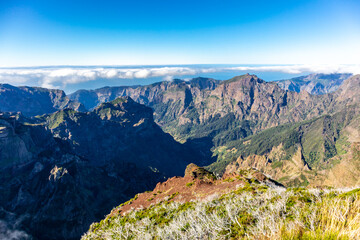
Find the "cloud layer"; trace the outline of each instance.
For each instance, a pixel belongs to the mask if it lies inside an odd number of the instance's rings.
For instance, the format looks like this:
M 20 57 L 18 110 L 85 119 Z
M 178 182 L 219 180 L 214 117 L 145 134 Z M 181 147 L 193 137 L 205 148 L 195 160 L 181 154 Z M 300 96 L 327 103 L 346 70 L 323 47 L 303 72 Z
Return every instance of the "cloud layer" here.
M 175 77 L 190 76 L 206 76 L 206 73 L 227 72 L 233 72 L 246 71 L 250 73 L 257 72 L 279 72 L 292 74 L 311 73 L 347 73 L 360 74 L 360 65 L 308 65 L 279 65 L 275 66 L 247 66 L 225 67 L 174 67 L 170 66 L 158 67 L 136 67 L 132 68 L 100 67 L 62 67 L 52 68 L 46 67 L 40 68 L 14 68 L 0 69 L 0 83 L 7 83 L 17 85 L 25 85 L 30 84 L 48 88 L 63 88 L 68 85 L 75 84 L 104 79 L 138 79 L 155 78 L 159 77 L 165 80 L 170 80 Z

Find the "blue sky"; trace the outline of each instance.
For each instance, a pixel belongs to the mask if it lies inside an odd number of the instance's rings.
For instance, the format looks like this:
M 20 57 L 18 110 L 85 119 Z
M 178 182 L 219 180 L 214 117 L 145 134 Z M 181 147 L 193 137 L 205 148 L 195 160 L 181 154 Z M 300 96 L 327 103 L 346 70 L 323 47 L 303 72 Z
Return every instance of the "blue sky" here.
M 151 1 L 107 1 L 29 0 L 23 1 L 11 0 L 0 0 L 0 67 L 59 65 L 99 65 L 176 64 L 360 64 L 360 0 L 295 1 L 230 1 L 226 0 L 188 1 L 155 0 Z

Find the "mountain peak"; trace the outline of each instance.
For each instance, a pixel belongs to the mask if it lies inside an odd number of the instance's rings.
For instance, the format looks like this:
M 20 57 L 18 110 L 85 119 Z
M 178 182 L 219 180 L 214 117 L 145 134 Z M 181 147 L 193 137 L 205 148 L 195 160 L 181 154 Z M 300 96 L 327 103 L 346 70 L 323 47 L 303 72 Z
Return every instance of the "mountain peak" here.
M 132 98 L 129 96 L 121 96 L 123 97 L 119 97 L 112 101 L 110 103 L 114 105 L 120 105 L 124 103 L 132 103 L 134 102 Z
M 198 78 L 194 78 L 189 81 L 192 87 L 197 87 L 201 90 L 206 89 L 212 90 L 216 88 L 217 85 L 221 82 L 220 80 L 216 80 L 212 78 L 196 77 Z
M 119 97 L 114 100 L 107 102 L 102 103 L 96 108 L 93 110 L 99 109 L 103 109 L 110 108 L 114 109 L 115 108 L 123 110 L 127 109 L 130 106 L 140 106 L 145 107 L 145 106 L 135 102 L 131 97 L 127 96 L 122 96 L 120 97 Z
M 296 77 L 294 78 L 275 81 L 282 89 L 300 92 L 304 90 L 314 95 L 320 95 L 336 91 L 343 82 L 345 80 L 353 75 L 349 73 L 338 73 L 328 74 L 318 73 L 314 73 L 304 76 Z
M 338 94 L 338 100 L 341 101 L 346 100 L 351 102 L 349 103 L 356 103 L 360 101 L 359 93 L 360 89 L 360 74 L 359 74 L 351 77 L 344 81 L 343 83 L 336 92 L 335 94 Z
M 225 80 L 220 83 L 223 84 L 227 84 L 235 82 L 250 83 L 252 82 L 257 83 L 261 83 L 265 81 L 261 79 L 256 76 L 257 75 L 247 73 L 247 74 L 236 76 L 228 80 Z
M 128 120 L 126 121 L 134 122 L 134 121 L 138 122 L 142 119 L 148 119 L 151 123 L 153 120 L 153 110 L 146 106 L 135 102 L 132 98 L 128 96 L 119 97 L 112 101 L 103 103 L 98 107 L 94 109 L 94 112 L 99 115 L 101 119 L 104 119 L 116 121 L 123 121 Z

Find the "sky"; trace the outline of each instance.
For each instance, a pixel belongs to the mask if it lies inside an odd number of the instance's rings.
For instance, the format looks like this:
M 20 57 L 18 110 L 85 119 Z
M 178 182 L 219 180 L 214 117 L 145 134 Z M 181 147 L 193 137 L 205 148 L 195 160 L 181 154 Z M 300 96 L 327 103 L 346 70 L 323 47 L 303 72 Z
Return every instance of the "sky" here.
M 187 79 L 198 76 L 211 77 L 222 80 L 246 73 L 256 74 L 267 81 L 289 78 L 312 73 L 360 73 L 360 0 L 282 0 L 278 1 L 259 0 L 255 1 L 229 0 L 210 0 L 204 1 L 146 0 L 89 0 L 85 1 L 75 0 L 0 0 L 0 83 L 64 89 L 67 93 L 82 89 L 88 89 L 110 86 L 148 84 L 159 81 L 177 78 Z
M 89 0 L 85 1 L 67 0 L 58 1 L 52 0 L 0 0 L 0 67 L 39 66 L 128 65 L 225 64 L 360 64 L 360 0 L 328 0 L 264 1 L 218 0 L 196 1 L 154 0 L 150 1 L 128 0 Z

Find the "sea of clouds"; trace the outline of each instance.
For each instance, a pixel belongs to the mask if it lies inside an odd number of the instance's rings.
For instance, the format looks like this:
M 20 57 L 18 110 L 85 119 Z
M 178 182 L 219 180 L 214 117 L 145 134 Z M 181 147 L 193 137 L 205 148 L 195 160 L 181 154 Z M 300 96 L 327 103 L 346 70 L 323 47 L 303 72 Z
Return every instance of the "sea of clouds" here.
M 160 77 L 164 80 L 170 80 L 184 76 L 193 76 L 206 75 L 207 73 L 249 71 L 249 73 L 256 72 L 279 72 L 292 74 L 311 73 L 347 73 L 360 74 L 360 65 L 284 65 L 262 66 L 227 66 L 199 67 L 195 65 L 193 66 L 181 66 L 123 67 L 43 67 L 21 68 L 0 68 L 0 83 L 6 83 L 14 85 L 33 85 L 48 88 L 64 88 L 69 85 L 73 84 L 84 83 L 101 79 L 143 79 Z

